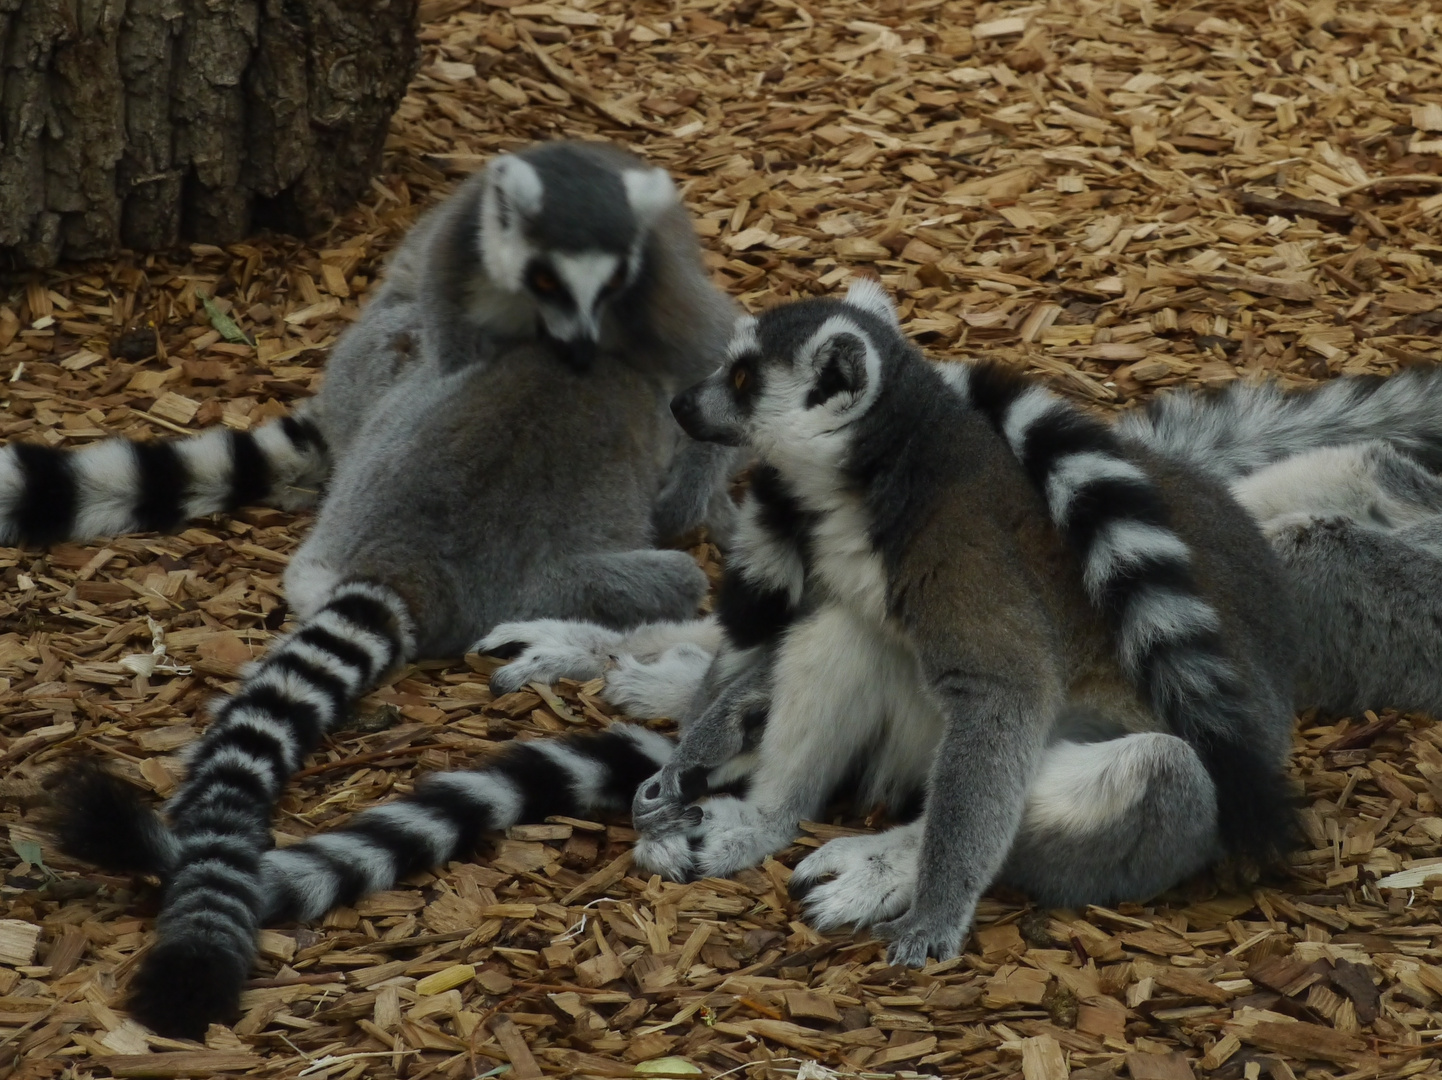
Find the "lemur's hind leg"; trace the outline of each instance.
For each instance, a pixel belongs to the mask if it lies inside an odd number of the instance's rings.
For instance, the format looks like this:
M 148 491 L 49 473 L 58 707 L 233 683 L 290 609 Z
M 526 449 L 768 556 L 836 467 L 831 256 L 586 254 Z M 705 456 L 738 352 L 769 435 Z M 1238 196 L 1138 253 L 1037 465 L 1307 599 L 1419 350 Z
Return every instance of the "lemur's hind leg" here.
M 1060 741 L 1048 749 L 1029 788 L 1023 822 L 997 880 L 1023 890 L 1040 903 L 1061 906 L 1147 899 L 1202 869 L 1219 856 L 1214 789 L 1200 760 L 1182 740 L 1163 734 L 1139 734 L 1086 745 Z M 835 839 L 799 863 L 789 883 L 792 896 L 803 903 L 806 918 L 820 929 L 874 925 L 902 914 L 913 902 L 919 873 L 923 825 L 919 820 L 878 834 Z
M 688 620 L 694 617 L 709 584 L 704 573 L 688 553 L 671 550 L 644 549 L 628 551 L 581 554 L 557 561 L 533 585 L 526 605 L 538 617 L 582 620 L 620 629 L 635 627 L 648 622 Z
M 1232 492 L 1272 538 L 1278 530 L 1311 517 L 1343 517 L 1382 528 L 1398 528 L 1442 512 L 1442 479 L 1415 459 L 1383 441 L 1369 441 L 1315 450 L 1283 460 L 1233 483 Z
M 1202 762 L 1189 745 L 1176 736 L 1146 732 L 1095 743 L 1058 742 L 1049 747 L 1030 788 L 1022 824 L 998 880 L 1019 888 L 1041 904 L 1066 907 L 1147 899 L 1204 869 L 1223 854 L 1217 828 L 1216 791 Z
M 878 833 L 833 839 L 798 864 L 790 880 L 789 890 L 793 899 L 803 902 L 806 920 L 820 930 L 831 930 L 847 925 L 868 926 L 898 917 L 910 907 L 915 896 L 924 823 L 919 820 Z

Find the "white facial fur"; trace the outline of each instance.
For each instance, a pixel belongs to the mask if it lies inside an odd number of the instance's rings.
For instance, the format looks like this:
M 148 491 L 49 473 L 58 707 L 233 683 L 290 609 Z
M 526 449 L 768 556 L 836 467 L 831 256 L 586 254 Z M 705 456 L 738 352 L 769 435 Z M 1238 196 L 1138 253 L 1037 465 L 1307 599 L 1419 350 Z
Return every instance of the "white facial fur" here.
M 678 201 L 678 194 L 672 180 L 664 169 L 628 170 L 621 174 L 630 207 L 636 218 L 641 234 L 647 232 L 661 215 Z
M 596 339 L 599 335 L 598 299 L 603 288 L 621 264 L 621 260 L 613 254 L 597 252 L 569 253 L 554 252 L 550 258 L 550 264 L 574 300 L 575 309 L 565 309 L 545 303 L 540 304 L 542 316 L 552 337 L 569 342 L 581 338 Z
M 487 168 L 487 181 L 482 197 L 480 231 L 478 240 L 487 276 L 507 291 L 520 292 L 525 268 L 536 253 L 526 241 L 522 228 L 523 218 L 539 213 L 542 205 L 543 189 L 540 177 L 529 163 L 515 156 L 506 155 L 496 159 Z

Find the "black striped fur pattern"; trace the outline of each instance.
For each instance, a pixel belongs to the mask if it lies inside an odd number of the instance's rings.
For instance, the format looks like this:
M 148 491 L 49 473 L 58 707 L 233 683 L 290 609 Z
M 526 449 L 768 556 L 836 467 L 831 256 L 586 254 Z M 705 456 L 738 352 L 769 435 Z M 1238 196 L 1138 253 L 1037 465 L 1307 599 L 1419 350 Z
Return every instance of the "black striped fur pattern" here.
M 1196 587 L 1188 545 L 1169 527 L 1166 502 L 1156 482 L 1130 458 L 1112 429 L 1046 389 L 994 363 L 942 365 L 949 384 L 984 414 L 1013 451 L 1047 504 L 1050 517 L 1082 560 L 1085 588 L 1091 601 L 1114 621 L 1122 666 L 1170 728 L 1196 750 L 1217 788 L 1220 832 L 1229 851 L 1266 859 L 1293 845 L 1294 818 L 1279 765 L 1268 759 L 1249 735 L 1238 674 L 1220 639 L 1221 617 Z
M 173 532 L 189 519 L 268 501 L 295 508 L 313 501 L 327 470 L 325 446 L 319 429 L 303 409 L 247 432 L 216 427 L 191 437 L 148 441 L 107 439 L 79 449 L 60 449 L 36 443 L 12 443 L 0 448 L 0 545 L 45 544 L 109 537 L 134 532 Z
M 344 721 L 353 703 L 412 650 L 411 620 L 404 602 L 389 587 L 353 580 L 337 587 L 329 601 L 248 671 L 237 694 L 218 705 L 213 722 L 190 754 L 187 779 L 167 805 L 168 831 L 117 780 L 87 764 L 77 764 L 54 785 L 57 838 L 66 852 L 107 866 L 159 872 L 166 883 L 154 943 L 132 985 L 131 1010 L 142 1023 L 161 1033 L 198 1038 L 213 1018 L 233 1016 L 256 950 L 256 936 L 269 901 L 261 885 L 260 859 L 271 846 L 270 816 L 287 782 L 326 733 Z
M 413 794 L 359 813 L 343 827 L 264 855 L 262 866 L 267 920 L 314 920 L 339 904 L 349 904 L 368 893 L 389 888 L 405 877 L 471 854 L 486 831 L 539 822 L 553 815 L 583 816 L 598 811 L 623 811 L 629 807 L 637 787 L 669 761 L 674 747 L 669 738 L 642 727 L 618 723 L 604 732 L 579 734 L 556 740 L 514 741 L 481 768 L 432 774 L 422 779 Z
M 790 623 L 800 602 L 809 559 L 808 539 L 812 518 L 785 486 L 775 467 L 762 463 L 752 468 L 748 494 L 739 516 L 738 543 L 719 586 L 716 606 L 717 616 L 732 645 L 743 650 L 770 640 Z

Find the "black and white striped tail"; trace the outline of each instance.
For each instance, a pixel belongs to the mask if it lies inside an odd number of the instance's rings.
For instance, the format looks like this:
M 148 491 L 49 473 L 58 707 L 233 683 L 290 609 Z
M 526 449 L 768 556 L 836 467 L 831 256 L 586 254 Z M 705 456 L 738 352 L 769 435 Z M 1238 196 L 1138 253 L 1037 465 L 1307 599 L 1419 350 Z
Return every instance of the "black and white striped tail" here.
M 132 983 L 131 1011 L 144 1023 L 162 1034 L 199 1038 L 211 1022 L 231 1019 L 255 954 L 257 933 L 268 902 L 261 887 L 260 858 L 271 846 L 270 815 L 287 782 L 325 733 L 343 720 L 353 703 L 411 651 L 410 616 L 395 592 L 376 583 L 353 581 L 339 585 L 326 605 L 255 664 L 234 696 L 219 705 L 214 720 L 190 755 L 187 779 L 166 806 L 170 833 L 157 833 L 132 795 L 128 804 L 112 780 L 108 789 L 95 771 L 76 770 L 73 790 L 57 785 L 58 816 L 67 824 L 58 834 L 67 851 L 90 859 L 108 837 L 119 837 L 132 862 L 160 870 L 166 882 L 155 942 Z M 110 821 L 94 815 L 109 809 Z
M 216 427 L 192 437 L 149 441 L 109 439 L 78 449 L 59 449 L 40 444 L 12 443 L 0 448 L 0 545 L 37 544 L 88 540 L 144 531 L 171 532 L 192 518 L 268 501 L 289 509 L 312 503 L 328 470 L 324 443 L 318 427 L 302 411 L 270 421 L 249 432 Z
M 387 889 L 410 874 L 438 866 L 472 852 L 485 831 L 541 822 L 551 815 L 582 816 L 601 810 L 629 810 L 637 787 L 669 761 L 675 746 L 667 737 L 638 726 L 616 724 L 604 732 L 580 734 L 557 740 L 514 741 L 482 768 L 426 775 L 411 795 L 357 814 L 347 825 L 287 848 L 268 852 L 261 861 L 266 920 L 314 920 L 339 904 L 351 903 L 369 892 Z
M 1082 559 L 1085 590 L 1093 603 L 1115 621 L 1122 667 L 1172 729 L 1197 751 L 1217 788 L 1220 832 L 1229 851 L 1267 858 L 1287 848 L 1293 835 L 1293 817 L 1281 767 L 1260 753 L 1248 718 L 1241 679 L 1222 646 L 1220 616 L 1195 585 L 1190 548 L 1170 526 L 1165 499 L 1152 477 L 1127 458 L 1114 432 L 1038 384 L 1029 383 L 998 365 L 944 365 L 947 381 L 987 416 L 1007 442 L 1047 504 L 1050 516 Z

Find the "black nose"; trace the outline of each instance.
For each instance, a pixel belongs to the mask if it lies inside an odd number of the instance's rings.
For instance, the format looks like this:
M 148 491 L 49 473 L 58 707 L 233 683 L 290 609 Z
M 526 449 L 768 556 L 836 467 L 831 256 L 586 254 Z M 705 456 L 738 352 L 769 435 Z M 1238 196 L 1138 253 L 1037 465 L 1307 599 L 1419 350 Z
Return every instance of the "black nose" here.
M 590 371 L 594 364 L 597 350 L 595 341 L 589 338 L 581 338 L 560 343 L 563 356 L 567 363 L 578 372 L 584 373 Z
M 671 401 L 670 408 L 674 418 L 683 430 L 694 437 L 698 437 L 695 430 L 698 413 L 696 387 L 678 393 Z

